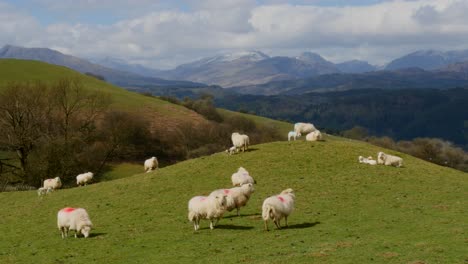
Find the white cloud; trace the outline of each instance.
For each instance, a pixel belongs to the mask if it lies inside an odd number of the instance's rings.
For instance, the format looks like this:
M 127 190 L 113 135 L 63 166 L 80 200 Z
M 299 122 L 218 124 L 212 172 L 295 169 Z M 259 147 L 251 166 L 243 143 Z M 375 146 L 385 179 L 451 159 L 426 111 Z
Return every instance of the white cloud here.
M 18 44 L 16 45 L 55 47 L 62 51 L 84 57 L 109 56 L 120 58 L 153 66 L 167 68 L 205 56 L 227 51 L 259 49 L 273 55 L 295 55 L 306 50 L 315 51 L 334 61 L 341 61 L 355 58 L 368 60 L 374 63 L 382 63 L 408 52 L 420 49 L 468 49 L 468 2 L 461 0 L 444 0 L 388 1 L 373 5 L 357 6 L 336 6 L 330 7 L 286 4 L 282 1 L 278 4 L 260 4 L 252 0 L 206 0 L 200 1 L 186 0 L 187 9 L 165 8 L 162 1 L 137 0 L 141 7 L 148 2 L 156 3 L 157 7 L 150 4 L 140 15 L 125 19 L 109 25 L 95 25 L 83 23 L 70 24 L 64 23 L 40 26 L 33 17 L 13 10 L 5 11 L 0 1 L 0 42 Z M 67 1 L 36 0 L 55 8 L 64 10 L 77 2 L 77 8 L 82 10 L 103 8 L 112 2 L 114 8 L 125 8 L 129 3 L 123 0 L 113 1 L 107 0 Z

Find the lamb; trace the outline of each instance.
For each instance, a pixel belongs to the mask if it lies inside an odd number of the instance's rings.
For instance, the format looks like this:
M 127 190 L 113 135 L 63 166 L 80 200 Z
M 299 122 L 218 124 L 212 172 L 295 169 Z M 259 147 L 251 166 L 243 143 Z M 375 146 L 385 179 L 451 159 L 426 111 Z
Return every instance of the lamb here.
M 262 217 L 264 221 L 265 230 L 268 231 L 268 220 L 272 219 L 278 229 L 281 229 L 280 221 L 284 216 L 286 224 L 286 228 L 288 226 L 287 219 L 294 209 L 294 204 L 295 196 L 292 189 L 288 187 L 288 189 L 282 191 L 279 195 L 275 195 L 268 198 L 264 200 L 262 208 Z
M 289 140 L 290 142 L 291 138 L 295 138 L 293 139 L 296 140 L 296 138 L 301 136 L 301 133 L 293 131 L 290 131 L 288 134 L 288 142 Z
M 234 146 L 233 146 L 226 150 L 226 153 L 230 154 L 228 155 L 233 155 L 236 151 L 237 153 L 237 148 Z
M 62 238 L 68 237 L 68 230 L 75 230 L 75 238 L 77 238 L 77 235 L 81 233 L 86 239 L 89 235 L 90 231 L 92 227 L 92 223 L 86 210 L 82 208 L 73 208 L 68 207 L 61 209 L 58 213 L 57 218 L 57 222 L 58 228 L 61 232 Z
M 152 157 L 149 159 L 145 160 L 144 165 L 144 169 L 147 173 L 158 168 L 158 161 L 156 157 Z
M 318 130 L 314 130 L 316 131 L 311 132 L 306 135 L 306 140 L 309 141 L 315 141 L 322 140 L 322 135 L 320 131 Z
M 256 181 L 250 176 L 248 171 L 242 167 L 240 167 L 237 172 L 232 174 L 231 178 L 233 186 L 241 186 L 242 184 L 251 183 L 256 183 Z
M 240 216 L 240 208 L 246 205 L 252 194 L 255 190 L 253 184 L 254 183 L 246 183 L 239 187 L 235 187 L 230 189 L 221 189 L 213 191 L 209 196 L 215 196 L 226 195 L 226 210 L 230 212 L 235 208 L 237 209 L 237 215 Z
M 59 189 L 62 187 L 62 183 L 59 177 L 55 177 L 57 178 L 50 179 L 46 179 L 44 182 L 43 187 L 46 189 L 50 188 L 54 190 Z
M 38 195 L 38 196 L 42 196 L 48 194 L 54 190 L 52 188 L 48 188 L 40 187 L 40 189 L 39 187 L 37 191 Z
M 242 152 L 246 151 L 249 145 L 249 137 L 246 135 L 242 135 L 236 132 L 235 132 L 231 134 L 232 145 L 238 149 L 242 150 Z
M 188 217 L 189 221 L 194 223 L 194 227 L 195 231 L 199 230 L 199 224 L 201 219 L 205 219 L 210 220 L 210 229 L 214 229 L 214 227 L 218 222 L 221 217 L 222 217 L 226 210 L 226 195 L 216 195 L 212 196 L 196 196 L 191 199 L 188 204 Z M 216 220 L 215 224 L 212 220 Z
M 93 178 L 94 174 L 91 172 L 86 172 L 88 173 L 78 174 L 80 175 L 76 176 L 77 184 L 78 186 L 85 185 L 93 180 Z
M 313 124 L 309 123 L 296 123 L 294 126 L 294 132 L 302 134 L 306 134 L 314 131 L 317 130 L 314 126 Z
M 399 157 L 387 154 L 386 154 L 383 152 L 379 152 L 377 157 L 377 163 L 379 164 L 383 164 L 387 166 L 403 167 L 403 159 Z
M 377 161 L 375 160 L 370 156 L 366 158 L 362 157 L 364 156 L 360 156 L 358 157 L 359 163 L 363 163 L 371 165 L 376 165 L 377 163 Z

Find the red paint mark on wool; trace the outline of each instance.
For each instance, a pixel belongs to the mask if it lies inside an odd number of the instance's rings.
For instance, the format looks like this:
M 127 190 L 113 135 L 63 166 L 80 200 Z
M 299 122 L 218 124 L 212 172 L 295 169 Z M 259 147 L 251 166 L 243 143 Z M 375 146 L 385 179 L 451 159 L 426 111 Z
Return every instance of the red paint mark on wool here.
M 207 199 L 205 197 L 201 197 L 200 200 L 201 201 L 205 201 Z
M 229 194 L 230 192 L 230 190 L 226 189 L 224 189 L 224 194 Z
M 285 200 L 283 197 L 279 196 L 278 195 L 278 199 L 282 202 L 283 202 L 284 204 Z
M 67 208 L 62 209 L 63 211 L 68 213 L 73 211 L 76 209 L 74 208 L 67 207 Z

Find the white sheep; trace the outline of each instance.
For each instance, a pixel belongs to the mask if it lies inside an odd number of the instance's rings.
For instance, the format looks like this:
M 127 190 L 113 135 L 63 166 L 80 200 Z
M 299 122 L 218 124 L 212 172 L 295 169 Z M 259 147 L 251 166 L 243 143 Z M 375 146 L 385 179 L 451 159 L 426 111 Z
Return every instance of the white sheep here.
M 364 156 L 359 156 L 358 159 L 359 163 L 362 163 L 372 165 L 376 165 L 377 163 L 377 161 L 375 160 L 370 156 L 366 158 L 362 157 Z
M 248 171 L 244 168 L 242 167 L 240 167 L 237 172 L 233 173 L 231 177 L 233 187 L 234 186 L 241 186 L 242 184 L 249 183 L 256 183 L 256 181 L 250 176 Z
M 233 145 L 236 149 L 240 149 L 243 152 L 247 150 L 249 143 L 249 139 L 247 135 L 243 135 L 236 132 L 234 132 L 233 134 L 232 132 L 231 138 Z
M 268 226 L 268 220 L 272 219 L 278 229 L 281 229 L 280 221 L 284 216 L 287 228 L 288 224 L 287 219 L 294 209 L 294 204 L 295 196 L 292 189 L 288 188 L 288 189 L 284 190 L 278 195 L 271 196 L 264 200 L 262 207 L 262 217 L 264 221 L 265 230 L 269 231 Z
M 403 167 L 403 159 L 399 157 L 387 154 L 383 152 L 379 152 L 377 156 L 377 163 L 379 164 L 383 164 L 387 166 Z
M 219 196 L 226 195 L 226 210 L 230 212 L 235 208 L 237 209 L 237 215 L 240 216 L 240 208 L 246 205 L 252 194 L 255 190 L 252 183 L 248 183 L 240 186 L 241 187 L 236 187 L 228 189 L 219 189 L 212 192 L 209 196 Z
M 315 126 L 311 123 L 296 123 L 294 126 L 294 132 L 302 134 L 306 134 L 312 132 L 316 130 Z
M 194 223 L 194 228 L 196 232 L 199 228 L 199 224 L 201 219 L 205 219 L 210 220 L 210 229 L 214 229 L 214 227 L 226 211 L 226 195 L 217 195 L 215 196 L 196 196 L 191 199 L 188 204 L 188 217 L 189 221 Z M 214 219 L 217 222 L 213 223 Z
M 306 141 L 315 141 L 322 140 L 322 135 L 320 131 L 318 130 L 314 130 L 316 131 L 311 132 L 306 135 Z
M 291 139 L 292 137 L 295 141 L 296 139 L 296 138 L 301 136 L 301 133 L 293 131 L 290 131 L 288 134 L 288 141 L 292 140 Z
M 80 175 L 76 176 L 77 184 L 78 186 L 85 185 L 93 180 L 93 178 L 94 174 L 91 172 L 86 172 L 88 173 L 78 174 Z
M 44 180 L 44 182 L 43 187 L 47 189 L 50 188 L 54 190 L 56 189 L 60 189 L 62 187 L 62 183 L 59 177 L 55 177 L 57 178 L 49 179 Z
M 54 190 L 51 188 L 40 187 L 40 189 L 39 187 L 37 191 L 38 195 L 38 196 L 42 196 L 50 193 Z
M 145 160 L 144 165 L 144 169 L 147 173 L 158 168 L 158 161 L 156 157 L 152 157 L 149 159 Z
M 226 150 L 226 153 L 230 154 L 228 155 L 233 155 L 236 151 L 237 153 L 237 148 L 234 146 L 233 146 Z
M 77 238 L 77 234 L 83 234 L 84 237 L 87 238 L 92 227 L 92 223 L 86 210 L 82 208 L 72 208 L 68 207 L 60 210 L 57 215 L 57 222 L 58 228 L 61 232 L 62 238 L 68 237 L 68 230 L 75 230 L 75 238 Z

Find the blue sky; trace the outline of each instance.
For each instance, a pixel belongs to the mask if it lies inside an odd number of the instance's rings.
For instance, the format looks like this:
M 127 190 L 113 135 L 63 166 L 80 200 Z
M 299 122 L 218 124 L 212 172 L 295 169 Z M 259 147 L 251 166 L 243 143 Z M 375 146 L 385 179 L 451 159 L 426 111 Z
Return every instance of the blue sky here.
M 169 68 L 207 56 L 238 51 L 259 50 L 271 55 L 295 56 L 304 51 L 315 52 L 334 62 L 356 59 L 366 60 L 374 64 L 382 65 L 391 59 L 419 49 L 467 49 L 468 35 L 468 0 L 353 0 L 207 0 L 57 0 L 0 0 L 0 45 L 10 44 L 29 47 L 48 47 L 65 53 L 87 58 L 111 57 L 158 68 Z

